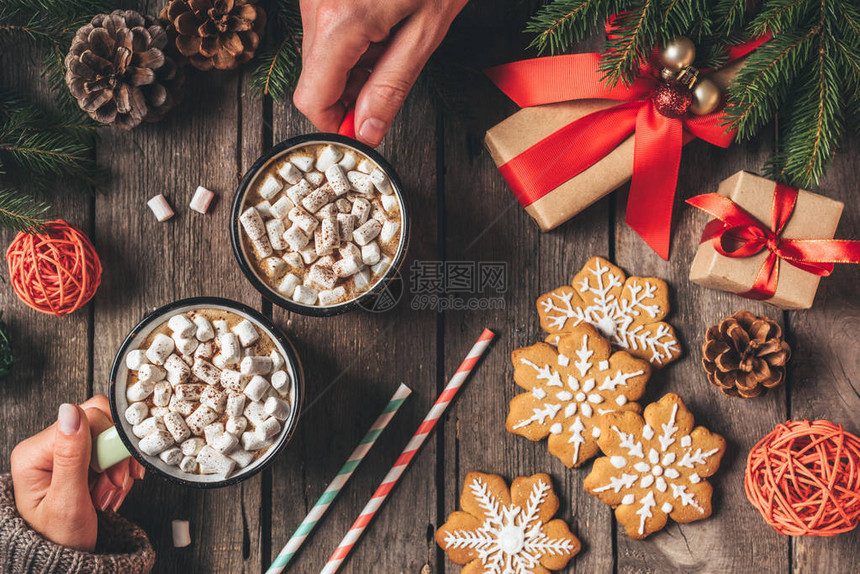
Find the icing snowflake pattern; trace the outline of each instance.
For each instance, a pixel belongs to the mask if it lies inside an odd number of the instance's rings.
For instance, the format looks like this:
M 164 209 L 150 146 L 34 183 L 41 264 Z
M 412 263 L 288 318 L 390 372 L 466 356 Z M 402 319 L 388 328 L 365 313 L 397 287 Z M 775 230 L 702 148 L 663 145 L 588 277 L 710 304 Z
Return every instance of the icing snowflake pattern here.
M 600 257 L 593 257 L 574 278 L 571 286 L 563 286 L 540 297 L 537 302 L 542 328 L 552 335 L 568 331 L 579 324 L 586 323 L 593 325 L 617 348 L 649 361 L 654 367 L 660 367 L 680 356 L 680 346 L 671 325 L 662 321 L 668 312 L 667 287 L 661 279 L 634 277 L 626 278 L 622 270 Z
M 693 418 L 678 395 L 670 394 L 645 408 L 644 418 L 632 412 L 604 417 L 602 431 L 607 435 L 599 440 L 599 446 L 606 456 L 598 459 L 584 484 L 586 491 L 614 507 L 619 523 L 624 524 L 630 537 L 641 539 L 664 527 L 669 516 L 677 522 L 689 522 L 710 516 L 712 487 L 704 478 L 713 474 L 718 468 L 725 446 L 724 439 L 702 427 L 693 428 Z
M 651 371 L 649 364 L 624 352 L 612 354 L 610 345 L 592 326 L 584 324 L 561 336 L 556 349 L 544 342 L 514 351 L 512 355 L 515 379 L 518 385 L 528 391 L 512 399 L 506 426 L 508 431 L 536 441 L 549 436 L 548 446 L 551 453 L 569 467 L 578 466 L 598 453 L 599 418 L 604 414 L 621 410 L 640 412 L 642 408 L 636 402 L 642 395 Z
M 472 472 L 466 477 L 462 506 L 472 512 L 455 512 L 437 534 L 437 541 L 455 562 L 464 564 L 473 560 L 478 560 L 485 574 L 530 574 L 536 571 L 544 572 L 543 568 L 562 568 L 580 550 L 580 542 L 570 533 L 566 524 L 560 520 L 548 521 L 558 508 L 558 501 L 552 490 L 549 477 L 542 474 L 527 478 L 517 478 L 512 488 L 512 494 L 520 491 L 524 500 L 517 500 L 513 495 L 509 501 L 499 495 L 500 486 L 507 490 L 504 480 L 497 476 Z M 474 507 L 482 516 L 475 516 Z

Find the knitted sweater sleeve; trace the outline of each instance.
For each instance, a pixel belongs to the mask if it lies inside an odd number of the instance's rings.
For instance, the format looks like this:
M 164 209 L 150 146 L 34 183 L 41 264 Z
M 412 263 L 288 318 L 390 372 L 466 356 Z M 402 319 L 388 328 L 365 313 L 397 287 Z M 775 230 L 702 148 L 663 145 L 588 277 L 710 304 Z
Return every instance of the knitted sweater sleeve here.
M 3 473 L 0 477 L 0 574 L 14 574 L 36 572 L 47 574 L 147 574 L 153 569 L 155 553 L 144 531 L 113 512 L 99 513 L 97 553 L 86 553 L 58 545 L 48 540 L 32 529 L 18 513 L 15 504 L 11 475 Z

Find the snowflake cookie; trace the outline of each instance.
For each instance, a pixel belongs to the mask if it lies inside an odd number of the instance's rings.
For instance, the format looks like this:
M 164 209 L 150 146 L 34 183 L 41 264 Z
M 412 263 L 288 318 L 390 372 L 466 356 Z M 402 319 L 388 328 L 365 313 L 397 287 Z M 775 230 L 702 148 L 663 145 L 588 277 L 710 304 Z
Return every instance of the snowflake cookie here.
M 663 528 L 669 517 L 683 524 L 711 516 L 712 486 L 704 478 L 716 473 L 726 446 L 725 439 L 701 426 L 693 428 L 694 418 L 677 394 L 669 393 L 660 400 L 647 406 L 643 417 L 631 412 L 609 414 L 604 419 L 598 443 L 605 456 L 597 459 L 584 482 L 585 490 L 614 508 L 618 522 L 623 525 L 631 538 L 642 539 Z
M 536 300 L 542 328 L 550 334 L 548 341 L 553 342 L 557 334 L 565 332 L 583 323 L 588 323 L 596 327 L 617 348 L 649 361 L 654 367 L 659 368 L 675 360 L 680 355 L 681 349 L 673 328 L 662 319 L 669 313 L 668 288 L 664 281 L 656 278 L 626 277 L 622 270 L 601 257 L 592 257 L 573 279 L 571 287 L 566 285 L 542 295 Z
M 650 364 L 625 352 L 611 353 L 610 343 L 588 324 L 582 324 L 558 337 L 557 347 L 543 342 L 512 352 L 515 382 L 527 392 L 512 398 L 506 425 L 508 431 L 535 441 L 548 437 L 548 450 L 568 467 L 579 466 L 598 453 L 599 420 L 602 415 L 616 411 L 628 411 L 641 412 L 641 406 L 636 402 L 642 395 L 651 372 Z
M 559 501 L 552 488 L 550 477 L 544 474 L 516 478 L 509 490 L 504 479 L 497 475 L 469 472 L 466 477 L 461 497 L 461 511 L 454 511 L 443 526 L 438 529 L 435 536 L 437 543 L 455 564 L 466 565 L 462 570 L 463 574 L 548 574 L 549 570 L 563 569 L 572 557 L 580 551 L 581 543 L 570 531 L 567 524 L 562 519 L 552 519 L 559 507 Z

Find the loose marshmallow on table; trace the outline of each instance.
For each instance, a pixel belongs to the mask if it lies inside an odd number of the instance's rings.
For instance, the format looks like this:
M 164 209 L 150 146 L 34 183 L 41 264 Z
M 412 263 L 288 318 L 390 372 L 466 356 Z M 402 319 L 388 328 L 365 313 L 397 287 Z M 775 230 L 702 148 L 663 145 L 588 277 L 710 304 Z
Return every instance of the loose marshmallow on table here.
M 161 333 L 157 333 L 146 352 L 146 356 L 149 361 L 156 365 L 163 365 L 167 358 L 170 356 L 174 349 L 175 345 L 173 339 L 170 337 Z
M 191 540 L 189 526 L 189 522 L 185 520 L 172 520 L 171 525 L 172 537 L 174 548 L 183 548 L 188 546 L 191 544 Z M 186 472 L 191 472 L 182 467 L 184 466 L 188 466 L 184 459 L 180 464 L 181 469 Z M 196 461 L 191 460 L 195 465 L 191 468 L 196 468 Z
M 283 186 L 276 178 L 270 176 L 264 181 L 259 190 L 260 196 L 266 199 L 270 199 L 280 192 Z
M 256 328 L 252 322 L 244 318 L 242 321 L 232 328 L 232 332 L 237 336 L 242 346 L 247 347 L 257 342 L 260 336 Z
M 162 193 L 148 200 L 147 205 L 156 217 L 158 222 L 163 222 L 173 217 L 174 212 Z
M 214 192 L 211 191 L 202 186 L 198 186 L 190 202 L 189 208 L 199 213 L 204 214 L 207 212 L 212 200 L 214 197 Z

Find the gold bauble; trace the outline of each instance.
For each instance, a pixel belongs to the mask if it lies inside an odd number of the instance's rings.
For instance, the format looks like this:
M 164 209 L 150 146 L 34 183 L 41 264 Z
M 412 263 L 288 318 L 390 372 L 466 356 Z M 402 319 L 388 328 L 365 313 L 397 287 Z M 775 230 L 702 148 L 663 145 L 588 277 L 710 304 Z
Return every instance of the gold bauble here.
M 660 51 L 658 56 L 661 67 L 667 68 L 671 71 L 678 72 L 694 63 L 695 59 L 696 51 L 694 43 L 688 38 L 682 36 L 678 36 L 666 44 Z
M 706 78 L 701 78 L 696 83 L 692 91 L 693 98 L 690 106 L 689 111 L 697 115 L 706 115 L 715 112 L 720 104 L 722 96 L 721 90 L 717 84 Z

